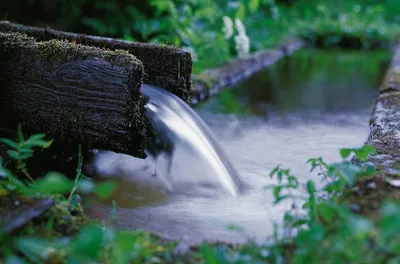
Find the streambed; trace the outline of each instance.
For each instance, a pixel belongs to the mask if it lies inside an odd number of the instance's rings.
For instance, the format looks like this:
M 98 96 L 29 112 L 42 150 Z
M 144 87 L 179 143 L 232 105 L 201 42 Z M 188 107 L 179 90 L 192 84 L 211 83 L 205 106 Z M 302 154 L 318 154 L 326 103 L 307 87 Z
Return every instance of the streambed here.
M 268 177 L 270 171 L 278 164 L 286 168 L 291 168 L 293 173 L 302 183 L 318 175 L 309 173 L 309 166 L 305 163 L 308 158 L 322 156 L 328 162 L 339 161 L 339 149 L 343 147 L 361 147 L 367 138 L 369 130 L 368 123 L 373 101 L 378 93 L 378 89 L 392 54 L 387 51 L 361 52 L 308 50 L 302 50 L 242 82 L 232 89 L 227 89 L 208 101 L 197 106 L 195 110 L 208 124 L 237 171 L 240 178 L 246 185 L 245 193 L 237 197 L 230 196 L 218 188 L 197 185 L 195 180 L 179 187 L 171 195 L 163 192 L 162 176 L 151 177 L 152 169 L 143 169 L 147 162 L 126 156 L 107 152 L 99 154 L 97 159 L 98 171 L 103 177 L 112 177 L 121 183 L 118 191 L 106 202 L 96 204 L 97 209 L 109 214 L 111 210 L 111 200 L 115 200 L 117 205 L 116 222 L 118 226 L 131 229 L 138 228 L 160 234 L 167 238 L 178 238 L 189 244 L 198 243 L 204 240 L 215 240 L 227 242 L 242 242 L 250 237 L 260 240 L 272 234 L 273 222 L 281 223 L 286 205 L 273 206 L 273 194 L 262 187 L 276 182 Z M 213 180 L 212 173 L 202 166 L 195 154 L 184 148 L 177 149 L 171 173 L 179 180 L 198 179 Z M 244 228 L 240 232 L 229 230 L 226 225 L 235 225 Z M 163 173 L 164 164 L 160 163 L 158 170 L 159 175 Z

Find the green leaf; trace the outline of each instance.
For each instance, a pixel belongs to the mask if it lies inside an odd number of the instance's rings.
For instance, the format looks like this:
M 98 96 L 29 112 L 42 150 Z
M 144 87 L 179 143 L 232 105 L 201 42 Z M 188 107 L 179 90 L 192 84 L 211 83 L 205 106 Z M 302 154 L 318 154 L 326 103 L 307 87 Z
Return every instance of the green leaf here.
M 355 154 L 358 159 L 364 162 L 367 161 L 368 157 L 369 154 L 373 154 L 376 153 L 375 148 L 370 145 L 366 145 L 361 148 L 358 149 L 354 149 Z
M 325 186 L 323 190 L 329 193 L 340 192 L 344 186 L 344 185 L 341 180 L 337 180 L 333 182 L 326 185 Z
M 241 2 L 238 9 L 236 13 L 236 18 L 238 18 L 242 20 L 243 20 L 246 14 L 246 8 L 243 2 Z
M 44 147 L 49 145 L 49 142 L 48 141 L 36 139 L 37 140 L 28 140 L 22 143 L 23 146 L 26 147 L 30 148 L 37 147 Z
M 323 220 L 327 222 L 329 224 L 335 215 L 336 213 L 336 208 L 331 204 L 325 203 L 321 203 L 317 205 L 317 209 L 319 216 L 323 218 Z
M 373 163 L 368 163 L 368 162 L 364 164 L 365 169 L 364 169 L 366 176 L 373 176 L 371 175 L 375 174 L 376 171 L 375 166 Z
M 33 156 L 31 153 L 22 153 L 19 157 L 20 160 L 25 160 Z
M 17 160 L 19 157 L 19 155 L 17 151 L 13 150 L 8 150 L 7 153 L 10 157 Z
M 269 175 L 272 179 L 273 175 L 275 175 L 280 169 L 280 165 L 277 165 L 270 173 Z
M 250 0 L 248 3 L 249 9 L 252 13 L 253 12 L 257 11 L 260 5 L 260 0 Z
M 321 242 L 324 238 L 326 234 L 327 230 L 324 226 L 317 224 L 315 224 L 310 226 L 308 230 L 304 229 L 300 230 L 300 231 L 295 239 L 296 249 L 296 253 L 297 251 L 301 252 L 303 248 L 304 249 L 311 248 L 316 248 Z M 295 260 L 293 263 L 300 263 Z
M 115 259 L 115 263 L 119 264 L 130 263 L 132 253 L 137 245 L 138 240 L 138 236 L 134 233 L 130 232 L 121 231 L 117 233 L 115 240 L 115 246 L 113 251 Z
M 43 263 L 45 259 L 47 259 L 50 253 L 50 252 L 54 250 L 54 243 L 41 239 L 37 238 L 21 237 L 23 238 L 18 238 L 15 242 L 15 247 L 27 257 L 31 262 L 36 263 Z
M 358 236 L 363 238 L 371 231 L 374 226 L 373 222 L 370 220 L 364 217 L 357 216 L 351 215 L 347 220 L 348 224 L 346 225 L 350 227 L 352 231 L 352 235 Z
M 352 186 L 355 184 L 357 177 L 362 171 L 361 167 L 357 165 L 353 164 L 352 164 L 349 162 L 344 162 L 337 165 L 336 166 L 336 170 L 341 180 L 343 180 L 347 185 Z
M 24 141 L 24 137 L 22 132 L 22 128 L 21 124 L 18 124 L 18 132 L 17 130 L 18 134 L 18 137 L 20 142 L 23 142 Z
M 309 180 L 306 185 L 307 189 L 307 191 L 310 195 L 314 195 L 316 190 L 315 185 L 313 181 Z
M 393 202 L 385 202 L 381 210 L 382 215 L 380 223 L 381 231 L 383 238 L 386 239 L 393 237 L 400 233 L 400 205 Z
M 23 147 L 19 149 L 19 152 L 22 153 L 26 153 L 33 154 L 34 150 L 31 148 L 29 148 Z
M 33 187 L 35 191 L 37 191 L 41 193 L 53 193 L 64 194 L 70 192 L 74 185 L 74 183 L 70 180 L 66 178 L 63 174 L 56 172 L 48 172 L 43 178 L 39 179 Z
M 344 148 L 340 150 L 340 154 L 343 160 L 344 159 L 345 159 L 351 154 L 352 150 L 353 149 Z
M 307 224 L 308 221 L 305 219 L 298 219 L 300 220 L 295 220 L 297 221 L 293 222 L 292 226 L 293 228 L 300 227 L 306 224 Z
M 46 135 L 43 133 L 37 133 L 39 134 L 35 134 L 30 137 L 27 141 L 32 140 L 39 140 L 44 139 Z
M 42 144 L 42 148 L 46 148 L 45 149 L 50 147 L 52 145 L 53 141 L 54 140 L 51 140 L 47 141 L 47 143 L 43 145 Z
M 103 243 L 104 235 L 103 231 L 101 227 L 96 225 L 90 225 L 82 229 L 76 237 L 71 241 L 70 246 L 72 250 L 72 254 L 80 257 L 92 259 L 96 259 L 100 252 L 103 247 L 102 245 Z
M 16 150 L 20 147 L 19 146 L 18 143 L 9 139 L 5 138 L 0 138 L 1 142 L 2 142 L 12 148 Z
M 289 195 L 285 195 L 277 197 L 276 196 L 274 203 L 275 204 L 277 204 L 281 201 L 288 198 L 293 198 L 293 196 Z
M 203 257 L 206 264 L 220 264 L 220 263 L 215 253 L 209 245 L 204 243 L 204 244 L 201 245 L 200 249 Z
M 280 197 L 280 192 L 282 188 L 281 186 L 275 186 L 273 190 L 273 194 L 276 200 L 277 199 Z
M 105 199 L 111 195 L 115 190 L 117 186 L 117 183 L 113 181 L 107 181 L 109 182 L 99 183 L 101 184 L 96 184 L 94 191 L 95 194 L 101 199 Z

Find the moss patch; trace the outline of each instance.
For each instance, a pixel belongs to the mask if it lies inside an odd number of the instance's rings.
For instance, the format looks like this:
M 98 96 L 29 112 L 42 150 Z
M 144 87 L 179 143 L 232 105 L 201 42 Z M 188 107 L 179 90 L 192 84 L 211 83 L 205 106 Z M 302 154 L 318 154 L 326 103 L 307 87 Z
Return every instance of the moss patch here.
M 94 223 L 96 221 L 86 216 L 81 205 L 71 206 L 65 201 L 57 200 L 61 197 L 53 197 L 40 197 L 38 198 L 54 199 L 54 204 L 49 209 L 29 221 L 20 228 L 12 231 L 12 236 L 33 236 L 43 238 L 53 238 L 63 236 L 69 236 L 74 234 L 84 226 L 90 223 Z M 11 193 L 9 193 L 0 197 L 0 207 L 3 215 L 12 214 L 13 211 L 18 210 L 18 207 L 16 201 L 23 203 L 23 202 L 28 203 L 31 198 Z M 9 221 L 13 221 L 13 219 L 9 219 Z
M 116 66 L 124 67 L 128 65 L 134 65 L 134 70 L 143 70 L 142 62 L 128 52 L 123 50 L 111 50 L 77 44 L 62 40 L 57 40 L 53 39 L 48 41 L 36 42 L 34 38 L 30 37 L 22 33 L 8 33 L 0 32 L 0 46 L 9 53 L 18 52 L 22 49 L 28 49 L 33 54 L 44 60 L 49 67 L 59 63 L 79 59 L 84 59 L 88 57 L 95 57 L 103 59 L 111 64 L 111 65 Z

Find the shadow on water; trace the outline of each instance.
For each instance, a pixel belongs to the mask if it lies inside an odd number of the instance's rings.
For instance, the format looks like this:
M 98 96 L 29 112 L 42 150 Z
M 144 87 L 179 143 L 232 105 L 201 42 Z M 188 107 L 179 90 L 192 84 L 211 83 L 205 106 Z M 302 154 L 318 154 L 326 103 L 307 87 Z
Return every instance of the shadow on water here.
M 167 238 L 178 238 L 189 244 L 199 243 L 203 240 L 216 240 L 230 242 L 241 242 L 249 237 L 261 240 L 272 234 L 273 222 L 280 222 L 287 205 L 274 206 L 272 192 L 263 190 L 263 186 L 276 182 L 267 177 L 270 171 L 278 164 L 291 169 L 302 183 L 318 175 L 309 173 L 309 167 L 306 163 L 307 158 L 323 156 L 327 162 L 337 162 L 340 157 L 338 153 L 340 148 L 362 146 L 368 135 L 368 121 L 373 101 L 378 93 L 378 88 L 391 58 L 391 53 L 386 51 L 362 52 L 343 52 L 312 50 L 298 51 L 291 57 L 282 60 L 231 89 L 227 89 L 205 103 L 198 106 L 195 110 L 206 122 L 237 171 L 240 179 L 250 189 L 245 193 L 237 197 L 224 194 L 217 188 L 202 187 L 193 192 L 193 186 L 183 187 L 172 193 L 165 192 L 164 184 L 156 177 L 151 176 L 151 164 L 128 156 L 105 152 L 99 154 L 96 161 L 98 173 L 105 177 L 114 177 L 121 184 L 119 189 L 110 200 L 95 206 L 107 214 L 111 212 L 111 200 L 115 200 L 117 204 L 116 224 L 125 228 L 138 228 L 161 234 Z M 193 149 L 182 146 L 176 146 L 172 167 L 172 176 L 180 175 L 177 179 L 213 177 L 212 170 L 208 170 L 199 160 L 199 155 Z M 168 158 L 161 158 L 157 166 L 160 172 L 164 172 L 168 162 Z M 243 227 L 243 233 L 235 233 L 225 227 L 229 224 Z

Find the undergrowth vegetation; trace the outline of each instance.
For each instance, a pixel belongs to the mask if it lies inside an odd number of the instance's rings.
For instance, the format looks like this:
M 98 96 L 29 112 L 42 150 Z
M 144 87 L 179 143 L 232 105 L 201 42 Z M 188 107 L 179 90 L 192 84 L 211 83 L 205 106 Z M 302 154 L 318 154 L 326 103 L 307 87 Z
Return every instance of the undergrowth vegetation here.
M 118 38 L 127 40 L 172 45 L 186 49 L 191 53 L 194 60 L 194 73 L 198 73 L 207 68 L 219 66 L 239 56 L 243 47 L 242 31 L 234 22 L 231 26 L 236 37 L 226 38 L 226 18 L 235 21 L 239 20 L 243 23 L 248 39 L 248 49 L 250 53 L 275 46 L 290 36 L 301 36 L 313 43 L 324 46 L 331 46 L 339 44 L 346 47 L 367 48 L 379 46 L 382 42 L 393 41 L 400 34 L 400 2 L 396 0 L 341 0 L 337 1 L 315 0 L 282 1 L 276 0 L 238 0 L 234 1 L 194 0 L 153 0 L 136 2 L 107 0 L 80 0 L 74 1 L 68 0 L 43 8 L 43 1 L 29 1 L 29 7 L 36 8 L 40 11 L 51 10 L 36 19 L 40 21 L 48 17 L 54 17 L 42 22 L 58 29 L 81 32 Z M 18 23 L 19 7 L 14 7 L 16 15 L 13 16 L 12 3 L 0 5 L 0 13 L 11 19 L 16 18 Z
M 375 152 L 371 146 L 367 145 L 358 149 L 342 149 L 340 153 L 343 161 L 328 165 L 321 157 L 308 159 L 312 171 L 319 170 L 320 179 L 302 183 L 287 169 L 278 166 L 268 175 L 278 181 L 275 185 L 265 186 L 266 191 L 271 190 L 275 198 L 275 204 L 290 200 L 290 209 L 284 213 L 283 224 L 276 224 L 274 235 L 261 244 L 250 242 L 237 247 L 205 243 L 198 248 L 194 248 L 182 255 L 175 254 L 177 243 L 163 240 L 146 232 L 120 230 L 100 220 L 89 220 L 80 222 L 80 226 L 73 231 L 50 235 L 41 230 L 28 225 L 33 231 L 26 231 L 27 227 L 9 233 L 2 231 L 0 235 L 1 244 L 0 255 L 5 263 L 170 263 L 345 263 L 397 263 L 400 259 L 400 205 L 397 201 L 385 200 L 378 209 L 380 213 L 378 218 L 374 219 L 355 212 L 346 204 L 346 193 L 351 191 L 361 180 L 374 178 L 377 171 L 373 164 L 367 162 L 368 155 Z M 28 197 L 35 199 L 50 197 L 56 201 L 55 206 L 63 210 L 49 211 L 60 215 L 40 219 L 47 229 L 57 229 L 55 217 L 65 218 L 67 214 L 77 215 L 73 210 L 82 210 L 78 193 L 93 193 L 101 199 L 106 197 L 113 192 L 116 186 L 113 182 L 95 184 L 81 173 L 83 160 L 80 154 L 74 182 L 61 174 L 52 171 L 35 181 L 28 176 L 28 169 L 24 162 L 34 152 L 34 148 L 48 147 L 51 143 L 45 140 L 45 134 L 38 134 L 25 139 L 19 129 L 19 140 L 0 139 L 9 148 L 8 155 L 17 165 L 17 171 L 13 173 L 2 165 L 0 169 L 0 199 L 2 206 L 12 197 Z M 349 158 L 353 153 L 358 162 L 352 162 Z M 385 178 L 389 185 L 390 178 Z

